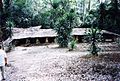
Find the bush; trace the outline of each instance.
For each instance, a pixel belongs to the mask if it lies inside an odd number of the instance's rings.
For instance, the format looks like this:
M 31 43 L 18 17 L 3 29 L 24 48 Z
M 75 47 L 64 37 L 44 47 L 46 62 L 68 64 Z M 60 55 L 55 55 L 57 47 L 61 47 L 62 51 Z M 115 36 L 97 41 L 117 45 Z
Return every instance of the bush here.
M 56 37 L 56 41 L 59 45 L 61 47 L 68 47 L 68 43 L 70 42 L 72 38 L 71 33 L 74 26 L 75 14 L 75 13 L 74 9 L 71 9 L 68 2 L 66 1 L 68 0 L 61 1 L 57 0 L 59 1 L 56 0 L 53 0 L 52 4 L 51 2 L 52 9 L 49 11 L 48 11 L 50 15 L 50 22 L 49 26 L 53 28 L 56 32 L 58 36 Z
M 17 6 L 18 5 L 13 5 L 13 10 L 10 12 L 12 12 L 11 21 L 12 19 L 15 23 L 16 27 L 23 28 L 27 28 L 31 26 L 31 22 L 32 18 L 31 12 L 24 7 L 25 8 L 21 7 Z
M 78 41 L 74 39 L 71 41 L 70 42 L 68 45 L 69 51 L 73 51 L 77 46 L 76 47 L 77 42 Z
M 63 11 L 58 14 L 62 13 L 60 14 L 62 15 L 58 18 L 57 19 L 56 23 L 55 21 L 55 26 L 57 27 L 54 27 L 55 31 L 56 31 L 58 36 L 57 37 L 57 43 L 58 43 L 60 47 L 67 47 L 69 42 L 70 42 L 72 38 L 71 34 L 73 27 L 72 25 L 74 20 L 74 12 L 64 12 L 63 13 L 64 9 L 60 10 Z
M 97 27 L 95 28 L 91 27 L 88 31 L 87 33 L 86 31 L 86 38 L 85 36 L 86 41 L 90 44 L 89 50 L 92 55 L 94 55 L 98 56 L 98 51 L 99 53 L 100 49 L 98 46 L 98 42 L 100 42 L 102 38 L 102 36 L 101 29 L 100 31 Z
M 13 35 L 12 31 L 12 27 L 14 27 L 14 23 L 11 21 L 7 21 L 6 24 L 6 26 L 9 32 L 7 33 L 9 33 L 9 37 L 12 37 L 12 33 Z

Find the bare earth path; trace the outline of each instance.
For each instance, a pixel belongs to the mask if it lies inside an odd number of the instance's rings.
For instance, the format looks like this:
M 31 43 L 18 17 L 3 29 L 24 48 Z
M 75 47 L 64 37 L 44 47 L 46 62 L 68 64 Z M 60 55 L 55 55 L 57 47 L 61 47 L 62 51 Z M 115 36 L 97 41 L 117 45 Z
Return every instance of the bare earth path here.
M 53 44 L 51 45 L 41 46 L 23 47 L 16 47 L 14 50 L 7 54 L 9 62 L 11 65 L 11 67 L 6 67 L 7 77 L 7 81 L 120 81 L 120 51 L 119 51 L 115 49 L 119 47 L 113 46 L 111 45 L 113 44 L 104 44 L 102 45 L 106 48 L 103 49 L 108 51 L 106 52 L 113 53 L 114 51 L 114 57 L 109 55 L 109 58 L 107 55 L 105 56 L 98 57 L 91 59 L 92 58 L 88 59 L 90 60 L 81 58 L 81 56 L 88 54 L 88 53 L 84 48 L 85 44 L 79 44 L 81 45 L 74 51 L 69 52 L 67 48 L 57 48 L 58 46 Z M 112 61 L 116 60 L 115 61 L 115 62 Z M 112 48 L 112 52 L 111 50 Z
M 86 54 L 87 52 L 83 53 L 85 52 L 76 51 L 72 52 L 68 52 L 68 49 L 62 48 L 56 48 L 57 46 L 52 45 L 52 46 L 50 45 L 48 46 L 41 46 L 25 47 L 16 47 L 13 52 L 8 53 L 8 56 L 9 62 L 12 66 L 11 67 L 7 67 L 7 77 L 8 81 L 57 81 L 59 77 L 57 74 L 62 73 L 60 72 L 65 70 L 61 67 L 67 67 L 66 62 L 69 61 L 70 58 L 76 56 L 77 54 L 77 56 L 82 54 Z

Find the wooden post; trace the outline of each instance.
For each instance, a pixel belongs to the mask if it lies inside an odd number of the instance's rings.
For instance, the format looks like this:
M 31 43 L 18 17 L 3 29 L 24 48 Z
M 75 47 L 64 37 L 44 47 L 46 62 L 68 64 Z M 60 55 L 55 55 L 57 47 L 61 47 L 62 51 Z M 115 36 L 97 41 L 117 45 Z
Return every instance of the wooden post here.
M 74 38 L 77 40 L 79 40 L 79 37 L 77 36 Z
M 54 39 L 54 43 L 57 43 L 56 38 Z
M 39 45 L 40 43 L 39 39 L 37 37 L 36 42 L 36 44 Z
M 45 43 L 49 43 L 47 36 L 45 42 Z
M 30 40 L 28 39 L 26 39 L 26 43 L 25 46 L 29 46 L 30 44 Z

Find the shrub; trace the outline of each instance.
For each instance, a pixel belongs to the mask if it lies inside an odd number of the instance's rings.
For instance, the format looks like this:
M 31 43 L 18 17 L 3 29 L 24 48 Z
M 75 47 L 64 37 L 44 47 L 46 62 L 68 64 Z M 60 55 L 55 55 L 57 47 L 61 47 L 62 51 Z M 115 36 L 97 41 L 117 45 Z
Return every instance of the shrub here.
M 76 47 L 77 41 L 78 40 L 72 39 L 74 40 L 70 41 L 69 45 L 68 43 L 69 51 L 73 51 L 77 46 Z
M 85 36 L 86 41 L 90 44 L 89 50 L 92 55 L 94 55 L 98 56 L 98 51 L 99 53 L 100 49 L 98 46 L 98 42 L 100 42 L 102 38 L 102 36 L 101 29 L 100 31 L 97 27 L 95 28 L 91 27 L 86 33 L 86 38 Z
M 50 27 L 51 25 L 56 32 L 58 36 L 57 35 L 56 40 L 60 47 L 67 47 L 69 42 L 70 42 L 72 38 L 71 33 L 74 26 L 73 27 L 75 18 L 75 13 L 74 9 L 71 9 L 68 2 L 67 1 L 69 0 L 59 1 L 53 0 L 52 4 L 51 2 L 52 9 L 48 12 L 50 12 L 50 20 L 51 18 L 50 23 Z
M 57 36 L 56 40 L 57 38 L 57 43 L 58 43 L 60 47 L 67 47 L 69 42 L 70 42 L 72 38 L 71 34 L 73 27 L 72 25 L 74 20 L 74 12 L 65 12 L 63 8 L 61 14 L 61 17 L 57 18 L 57 22 L 56 20 L 55 25 L 57 27 L 54 27 L 55 31 L 56 31 L 58 36 Z
M 11 21 L 7 21 L 6 24 L 6 26 L 9 32 L 8 32 L 10 37 L 12 37 L 12 27 L 14 27 L 14 23 Z

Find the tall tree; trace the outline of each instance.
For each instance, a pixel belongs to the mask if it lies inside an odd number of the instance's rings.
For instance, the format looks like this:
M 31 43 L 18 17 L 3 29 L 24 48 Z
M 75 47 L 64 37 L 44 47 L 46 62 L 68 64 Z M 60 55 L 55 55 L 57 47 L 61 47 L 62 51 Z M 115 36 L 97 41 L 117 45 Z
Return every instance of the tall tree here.
M 2 40 L 2 33 L 3 35 L 2 28 L 2 20 L 3 8 L 3 2 L 4 1 L 0 0 L 0 43 Z
M 91 9 L 91 0 L 89 0 L 88 5 L 88 11 L 92 10 Z
M 11 15 L 10 8 L 11 10 L 10 6 L 11 7 L 12 0 L 0 0 L 0 5 L 1 3 L 0 10 L 1 8 L 0 15 L 0 23 L 2 35 L 1 36 L 1 41 L 2 41 L 8 38 L 10 34 L 9 35 L 9 31 L 6 26 L 6 22 L 10 19 L 9 18 Z
M 2 28 L 2 21 L 3 9 L 3 0 L 0 0 L 0 25 Z
M 50 16 L 51 20 L 50 20 L 52 25 L 58 36 L 56 37 L 57 43 L 58 43 L 60 47 L 67 47 L 69 42 L 70 42 L 71 38 L 71 34 L 73 26 L 74 19 L 75 13 L 73 8 L 72 10 L 69 2 L 69 0 L 58 0 L 58 3 L 57 0 L 52 0 L 54 1 L 56 1 L 51 3 L 52 5 L 51 4 L 52 7 L 50 11 L 48 11 L 52 14 Z
M 120 20 L 120 14 L 119 16 L 120 13 L 118 0 L 111 0 L 110 6 L 111 6 L 108 10 L 108 15 L 107 13 L 108 17 L 107 15 L 107 21 L 109 21 L 107 24 L 109 28 L 108 30 L 112 31 L 116 33 L 120 33 L 120 22 L 119 24 Z
M 3 2 L 4 1 L 0 0 L 0 10 L 2 13 L 3 9 Z
M 104 24 L 106 13 L 106 8 L 104 3 L 101 3 L 99 7 L 98 14 L 98 26 L 100 29 L 104 29 Z

